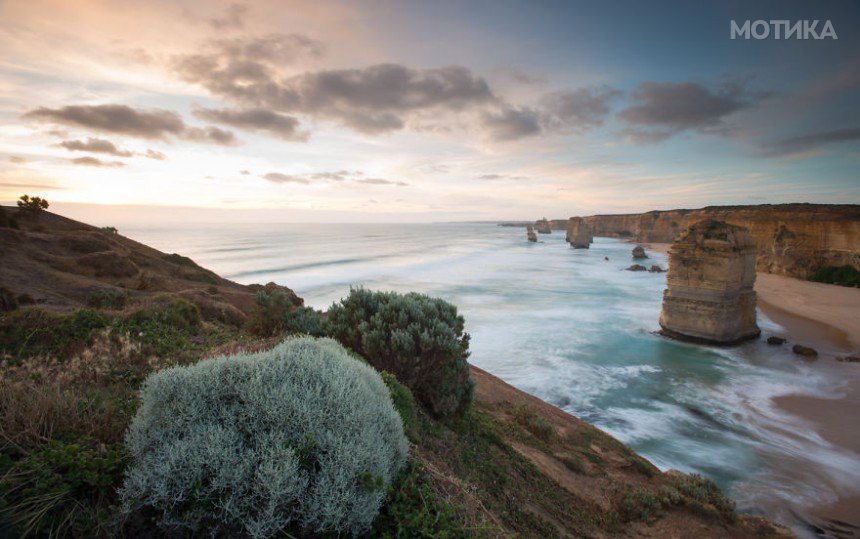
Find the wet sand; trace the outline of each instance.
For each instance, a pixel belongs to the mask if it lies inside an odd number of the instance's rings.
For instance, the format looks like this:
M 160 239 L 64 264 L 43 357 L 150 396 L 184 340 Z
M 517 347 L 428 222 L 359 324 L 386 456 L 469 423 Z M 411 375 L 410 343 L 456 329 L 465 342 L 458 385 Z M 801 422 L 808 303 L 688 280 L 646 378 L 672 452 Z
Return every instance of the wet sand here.
M 787 395 L 774 398 L 773 402 L 781 409 L 814 424 L 818 434 L 833 445 L 860 455 L 860 424 L 856 415 L 860 407 L 860 364 L 835 361 L 836 356 L 860 355 L 860 289 L 811 282 L 773 274 L 757 273 L 756 286 L 759 307 L 766 316 L 784 329 L 776 334 L 788 339 L 787 346 L 801 344 L 815 348 L 820 353 L 817 363 L 821 369 L 831 371 L 834 377 L 846 381 L 843 394 L 830 399 L 801 395 Z M 860 489 L 843 492 L 835 503 L 809 509 L 814 519 L 838 520 L 860 525 Z M 666 254 L 670 245 L 653 243 L 645 248 Z

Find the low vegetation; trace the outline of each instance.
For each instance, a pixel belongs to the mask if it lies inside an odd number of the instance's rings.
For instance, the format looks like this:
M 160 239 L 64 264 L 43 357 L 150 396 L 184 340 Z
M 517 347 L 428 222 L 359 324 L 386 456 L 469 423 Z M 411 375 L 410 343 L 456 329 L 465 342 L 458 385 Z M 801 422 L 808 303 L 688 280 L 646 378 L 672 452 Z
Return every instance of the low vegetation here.
M 167 369 L 148 378 L 142 391 L 140 408 L 129 429 L 126 441 L 132 459 L 121 494 L 127 511 L 155 508 L 161 527 L 214 533 L 240 530 L 252 537 L 271 537 L 280 533 L 355 535 L 369 530 L 385 495 L 385 491 L 407 459 L 407 446 L 402 424 L 380 376 L 370 367 L 354 359 L 336 342 L 305 337 L 288 340 L 269 351 L 203 361 L 192 366 Z
M 469 376 L 468 358 L 469 335 L 464 332 L 464 318 L 458 315 L 456 307 L 442 300 L 415 293 L 374 292 L 361 288 L 351 290 L 349 296 L 329 308 L 325 327 L 331 336 L 366 358 L 375 368 L 390 372 L 411 389 L 418 401 L 437 417 L 463 416 L 472 401 L 473 383 Z
M 557 418 L 527 398 L 475 396 L 467 365 L 468 337 L 456 309 L 443 301 L 418 294 L 378 293 L 357 289 L 323 316 L 272 286 L 261 287 L 247 324 L 231 324 L 177 295 L 143 296 L 109 288 L 95 290 L 86 301 L 91 307 L 57 312 L 26 304 L 0 317 L 0 536 L 143 537 L 185 534 L 262 537 L 283 536 L 464 537 L 606 535 L 626 533 L 630 526 L 661 526 L 677 512 L 723 529 L 738 521 L 733 505 L 707 478 L 660 471 L 618 441 L 596 429 Z M 578 490 L 599 493 L 600 503 Z M 311 338 L 326 333 L 338 340 Z
M 26 194 L 21 196 L 17 202 L 17 206 L 22 213 L 29 215 L 36 215 L 49 208 L 49 203 L 47 200 L 37 196 L 31 197 Z

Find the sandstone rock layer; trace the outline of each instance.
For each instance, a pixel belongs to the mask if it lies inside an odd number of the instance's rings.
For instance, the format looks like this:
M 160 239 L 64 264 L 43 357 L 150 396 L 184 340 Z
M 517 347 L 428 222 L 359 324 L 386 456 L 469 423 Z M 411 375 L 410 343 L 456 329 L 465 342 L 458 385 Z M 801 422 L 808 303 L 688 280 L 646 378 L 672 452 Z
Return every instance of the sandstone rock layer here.
M 745 228 L 713 220 L 706 220 L 695 224 L 683 232 L 673 244 L 669 252 L 669 266 L 660 319 L 663 334 L 674 338 L 718 344 L 732 344 L 758 336 L 760 331 L 756 323 L 756 295 L 754 291 L 756 256 L 756 243 Z
M 566 237 L 566 241 L 574 248 L 589 248 L 590 244 L 593 243 L 593 234 L 591 229 L 581 217 L 571 217 L 568 222 Z

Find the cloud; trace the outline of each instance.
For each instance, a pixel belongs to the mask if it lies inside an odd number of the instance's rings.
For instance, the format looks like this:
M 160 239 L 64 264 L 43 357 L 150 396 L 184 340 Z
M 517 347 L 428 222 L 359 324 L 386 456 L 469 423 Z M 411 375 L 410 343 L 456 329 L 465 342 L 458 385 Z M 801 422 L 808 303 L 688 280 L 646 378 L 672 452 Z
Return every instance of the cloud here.
M 200 142 L 207 142 L 224 145 L 236 144 L 235 136 L 230 132 L 210 126 L 203 128 L 189 127 L 176 112 L 160 109 L 136 109 L 125 105 L 107 104 L 105 105 L 72 105 L 54 109 L 42 107 L 23 114 L 24 118 L 78 127 L 148 139 L 165 139 L 169 136 Z
M 516 175 L 510 175 L 504 174 L 493 173 L 489 174 L 484 174 L 477 177 L 476 179 L 486 181 L 511 180 L 525 180 L 529 179 L 528 177 Z
M 103 161 L 97 158 L 89 156 L 72 159 L 69 161 L 76 165 L 109 168 L 117 168 L 126 167 L 125 163 L 118 161 Z
M 299 130 L 300 122 L 294 117 L 276 113 L 269 110 L 260 108 L 236 110 L 199 108 L 194 111 L 194 116 L 205 120 L 228 125 L 241 129 L 255 131 L 261 131 L 289 141 L 307 141 L 309 137 L 309 132 Z
M 195 142 L 206 142 L 224 146 L 233 146 L 239 144 L 238 140 L 232 132 L 212 126 L 208 126 L 204 128 L 188 128 L 182 133 L 181 138 Z
M 405 182 L 401 181 L 394 181 L 378 178 L 366 178 L 362 179 L 353 180 L 359 183 L 375 185 L 387 185 L 404 186 L 408 186 L 409 184 Z
M 460 65 L 431 69 L 413 69 L 397 64 L 379 64 L 363 68 L 308 71 L 298 75 L 282 76 L 285 68 L 322 55 L 323 47 L 318 41 L 296 34 L 274 34 L 263 38 L 245 38 L 210 42 L 202 53 L 175 56 L 171 65 L 175 73 L 185 81 L 201 85 L 215 95 L 248 107 L 267 109 L 273 113 L 301 114 L 337 123 L 362 133 L 375 134 L 403 129 L 412 113 L 439 109 L 458 111 L 468 106 L 490 102 L 495 99 L 486 81 Z
M 187 128 L 178 113 L 161 109 L 140 110 L 124 105 L 110 104 L 89 106 L 85 105 L 73 105 L 55 109 L 41 107 L 26 113 L 24 118 L 50 122 L 151 139 L 163 139 L 167 135 L 179 135 Z
M 240 173 L 242 175 L 249 175 L 250 173 L 250 171 L 246 170 L 241 170 Z
M 60 146 L 70 151 L 81 151 L 95 153 L 101 153 L 121 157 L 128 157 L 132 156 L 132 152 L 128 151 L 120 150 L 111 142 L 107 140 L 90 137 L 85 141 L 77 140 L 69 140 L 58 143 Z
M 854 141 L 860 141 L 860 128 L 845 128 L 784 138 L 771 143 L 762 145 L 762 154 L 768 156 L 779 156 L 799 154 L 816 150 L 823 146 Z
M 249 9 L 247 5 L 241 4 L 232 4 L 225 9 L 223 16 L 210 18 L 208 21 L 209 25 L 218 30 L 235 29 L 240 28 L 244 26 L 244 17 L 247 13 Z
M 541 99 L 541 110 L 544 116 L 543 121 L 545 129 L 550 130 L 570 131 L 581 132 L 594 128 L 602 126 L 610 111 L 610 103 L 622 95 L 621 91 L 604 86 L 599 88 L 582 88 L 548 94 Z
M 529 85 L 544 85 L 547 81 L 545 76 L 531 74 L 517 67 L 507 67 L 505 68 L 499 68 L 494 71 L 500 74 L 522 84 Z
M 24 158 L 19 156 L 9 156 L 8 160 L 10 163 L 17 164 L 22 164 L 27 162 L 27 159 Z
M 539 111 L 528 108 L 517 108 L 508 106 L 497 112 L 484 112 L 481 117 L 481 125 L 493 141 L 509 141 L 540 134 L 542 130 Z
M 293 175 L 288 175 L 280 173 L 276 173 L 268 173 L 263 176 L 263 178 L 271 182 L 280 184 L 285 183 L 308 184 L 311 182 L 307 179 L 299 176 Z
M 165 160 L 167 156 L 163 153 L 152 149 L 147 149 L 144 156 L 151 159 L 160 160 Z
M 365 178 L 362 171 L 339 170 L 335 171 L 318 172 L 300 175 L 296 174 L 268 173 L 262 176 L 265 179 L 274 183 L 291 183 L 307 185 L 312 183 L 329 182 L 348 182 L 356 184 L 405 186 L 410 185 L 402 181 L 396 181 L 379 178 Z
M 629 126 L 621 133 L 634 142 L 641 143 L 652 143 L 661 141 L 685 130 L 694 130 L 707 133 L 717 133 L 725 130 L 724 119 L 734 113 L 755 105 L 769 94 L 752 92 L 737 84 L 727 84 L 713 90 L 694 82 L 672 83 L 643 82 L 631 93 L 631 97 L 639 103 L 620 111 L 618 117 Z

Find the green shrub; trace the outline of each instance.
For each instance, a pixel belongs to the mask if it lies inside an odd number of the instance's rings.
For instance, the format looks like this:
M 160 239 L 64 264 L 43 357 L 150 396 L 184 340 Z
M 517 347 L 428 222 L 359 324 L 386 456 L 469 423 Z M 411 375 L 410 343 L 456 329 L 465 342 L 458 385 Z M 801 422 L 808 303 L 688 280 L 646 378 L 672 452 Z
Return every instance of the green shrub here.
M 464 333 L 464 321 L 454 306 L 442 300 L 415 293 L 374 292 L 359 288 L 351 290 L 349 296 L 328 310 L 326 326 L 329 334 L 364 357 L 377 369 L 390 372 L 411 389 L 420 403 L 436 416 L 463 415 L 472 400 L 473 383 L 469 376 L 468 355 L 469 334 Z
M 246 328 L 250 333 L 261 336 L 272 336 L 286 334 L 305 334 L 318 337 L 324 335 L 322 314 L 308 307 L 294 305 L 292 301 L 284 292 L 276 290 L 270 293 L 261 290 L 256 293 L 255 298 L 256 305 L 249 317 Z
M 29 214 L 38 214 L 49 207 L 49 204 L 47 200 L 37 196 L 35 197 L 31 197 L 26 194 L 21 196 L 17 202 L 17 205 L 20 211 Z
M 194 304 L 182 298 L 175 298 L 168 301 L 158 303 L 136 311 L 114 325 L 113 331 L 129 335 L 132 341 L 141 344 L 145 352 L 152 353 L 162 357 L 171 353 L 188 347 L 190 343 L 189 339 L 198 333 L 201 325 L 201 314 L 199 308 Z
M 105 518 L 109 503 L 115 499 L 115 485 L 120 484 L 126 461 L 126 454 L 122 446 L 106 446 L 84 439 L 74 443 L 66 443 L 54 440 L 41 449 L 24 455 L 14 461 L 9 455 L 0 453 L 0 520 L 7 522 L 22 536 L 94 536 L 96 528 Z
M 128 298 L 128 292 L 124 290 L 112 288 L 105 288 L 91 292 L 87 298 L 87 305 L 94 308 L 117 309 L 122 309 L 126 305 Z
M 113 235 L 117 235 L 119 230 L 115 227 L 111 226 L 105 226 L 100 228 L 100 230 L 108 234 Z
M 703 504 L 710 505 L 724 518 L 730 522 L 736 521 L 735 502 L 724 495 L 717 485 L 713 481 L 706 477 L 696 474 L 688 474 L 674 473 L 670 475 L 670 486 L 685 496 Z
M 109 322 L 105 316 L 93 310 L 81 309 L 69 314 L 56 314 L 42 309 L 32 308 L 17 311 L 0 316 L 0 352 L 6 353 L 18 358 L 46 355 L 57 357 L 63 357 L 91 344 L 93 331 L 107 327 Z
M 845 265 L 841 266 L 829 266 L 818 269 L 809 277 L 810 281 L 833 284 L 850 287 L 860 287 L 860 272 L 851 265 Z
M 373 524 L 373 536 L 384 538 L 446 538 L 473 537 L 477 535 L 471 530 L 465 529 L 459 521 L 452 505 L 440 499 L 432 488 L 432 484 L 426 471 L 419 461 L 412 459 L 389 488 L 385 505 Z
M 368 531 L 389 486 L 407 459 L 407 443 L 400 420 L 379 374 L 369 366 L 349 356 L 339 344 L 331 340 L 303 337 L 288 339 L 270 351 L 206 360 L 187 367 L 174 367 L 149 376 L 140 395 L 141 404 L 125 439 L 133 459 L 121 491 L 126 510 L 152 508 L 157 512 L 160 525 L 167 529 L 184 529 L 210 534 L 237 529 L 253 537 L 270 537 L 281 533 L 354 535 Z
M 414 398 L 409 388 L 399 382 L 394 375 L 382 370 L 381 375 L 383 381 L 389 389 L 389 393 L 395 408 L 400 416 L 402 420 L 405 432 L 409 438 L 414 438 L 417 433 L 417 417 Z

